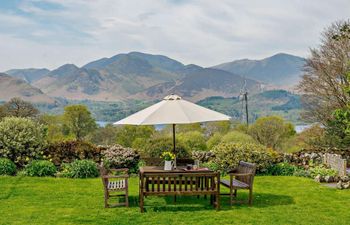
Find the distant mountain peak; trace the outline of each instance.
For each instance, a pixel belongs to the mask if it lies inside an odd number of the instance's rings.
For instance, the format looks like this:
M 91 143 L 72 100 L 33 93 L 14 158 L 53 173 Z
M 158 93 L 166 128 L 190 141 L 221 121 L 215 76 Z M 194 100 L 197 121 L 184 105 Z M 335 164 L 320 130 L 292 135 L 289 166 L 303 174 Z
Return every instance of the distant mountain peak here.
M 65 64 L 61 66 L 56 69 L 56 70 L 67 69 L 74 69 L 75 70 L 80 68 L 74 64 Z
M 14 97 L 19 97 L 27 101 L 29 100 L 33 102 L 40 103 L 55 103 L 55 100 L 49 97 L 45 94 L 39 89 L 35 87 L 32 86 L 24 80 L 16 77 L 14 77 L 4 73 L 0 73 L 0 100 L 4 100 L 7 101 Z
M 71 64 L 65 64 L 61 66 L 50 72 L 49 75 L 54 76 L 63 76 L 67 74 L 71 74 L 79 70 L 79 67 L 75 66 L 77 65 Z
M 278 53 L 274 55 L 260 60 L 241 59 L 230 62 L 217 65 L 217 66 L 212 67 L 234 73 L 253 79 L 278 86 L 283 86 L 288 87 L 296 85 L 299 81 L 302 74 L 302 70 L 305 63 L 305 59 L 304 58 L 285 53 Z
M 35 82 L 35 81 L 40 79 L 45 76 L 51 71 L 49 69 L 43 68 L 35 69 L 37 68 L 28 68 L 24 69 L 12 69 L 5 72 L 7 74 L 13 77 L 19 78 L 26 81 L 26 82 L 31 83 Z

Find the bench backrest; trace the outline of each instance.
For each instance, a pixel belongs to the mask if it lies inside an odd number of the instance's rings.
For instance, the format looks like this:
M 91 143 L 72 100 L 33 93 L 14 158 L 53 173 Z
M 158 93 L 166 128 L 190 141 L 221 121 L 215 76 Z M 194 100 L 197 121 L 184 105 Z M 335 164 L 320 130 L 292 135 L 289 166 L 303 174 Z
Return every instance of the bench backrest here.
M 252 163 L 244 162 L 245 161 L 240 161 L 237 169 L 237 173 L 249 173 L 253 175 L 251 176 L 240 176 L 236 177 L 236 179 L 249 185 L 250 186 L 254 185 L 253 184 L 254 177 L 256 172 L 256 164 Z
M 219 187 L 218 184 L 220 181 L 220 174 L 215 172 L 197 173 L 185 172 L 187 173 L 172 173 L 174 172 L 166 173 L 145 173 L 141 175 L 140 180 L 141 190 L 147 193 L 162 194 L 173 193 L 175 192 L 179 194 L 187 194 L 192 192 L 199 193 L 217 192 Z

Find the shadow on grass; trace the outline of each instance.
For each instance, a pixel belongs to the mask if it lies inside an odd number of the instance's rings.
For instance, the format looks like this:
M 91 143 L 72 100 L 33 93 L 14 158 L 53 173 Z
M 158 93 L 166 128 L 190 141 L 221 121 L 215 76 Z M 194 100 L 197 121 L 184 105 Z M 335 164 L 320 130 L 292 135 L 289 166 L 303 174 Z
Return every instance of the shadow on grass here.
M 178 196 L 175 203 L 173 196 L 161 197 L 157 196 L 153 197 L 154 196 L 145 198 L 145 211 L 165 212 L 168 211 L 196 211 L 211 210 L 215 210 L 214 206 L 210 204 L 210 196 L 207 196 L 206 200 L 202 195 L 198 198 L 195 196 Z M 254 193 L 253 205 L 249 206 L 245 203 L 236 203 L 231 207 L 229 203 L 229 196 L 220 196 L 220 210 L 232 210 L 233 208 L 237 209 L 250 207 L 255 208 L 260 208 L 276 206 L 295 204 L 294 199 L 290 196 L 284 195 L 280 195 L 265 193 Z M 138 202 L 138 197 L 134 196 L 129 196 L 130 207 L 139 207 Z M 248 197 L 247 193 L 242 192 L 238 194 L 237 201 L 247 201 Z

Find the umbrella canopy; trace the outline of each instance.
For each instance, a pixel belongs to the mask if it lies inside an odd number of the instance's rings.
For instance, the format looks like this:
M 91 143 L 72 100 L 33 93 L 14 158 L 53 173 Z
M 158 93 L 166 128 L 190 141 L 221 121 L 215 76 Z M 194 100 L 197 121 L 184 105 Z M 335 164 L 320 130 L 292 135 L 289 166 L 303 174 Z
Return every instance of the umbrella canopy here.
M 165 97 L 162 101 L 151 106 L 127 117 L 113 124 L 118 125 L 124 124 L 135 125 L 146 125 L 169 124 L 185 124 L 202 122 L 217 121 L 229 120 L 230 117 L 221 113 L 211 110 L 187 101 L 176 95 L 170 95 Z
M 148 125 L 169 124 L 173 124 L 173 151 L 175 154 L 175 124 L 185 124 L 202 122 L 217 121 L 221 121 L 230 120 L 230 117 L 221 113 L 214 111 L 184 100 L 178 95 L 170 95 L 165 97 L 162 101 L 151 106 L 114 123 L 114 125 Z M 175 167 L 176 165 L 176 158 L 175 160 Z

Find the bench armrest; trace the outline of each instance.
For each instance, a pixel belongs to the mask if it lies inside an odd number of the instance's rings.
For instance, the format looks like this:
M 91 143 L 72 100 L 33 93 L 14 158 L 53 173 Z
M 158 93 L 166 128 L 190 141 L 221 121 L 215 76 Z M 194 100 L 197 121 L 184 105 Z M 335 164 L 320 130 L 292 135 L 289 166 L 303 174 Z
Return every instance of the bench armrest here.
M 106 179 L 113 178 L 129 178 L 129 175 L 103 175 L 102 178 L 108 178 Z
M 239 168 L 235 168 L 233 169 L 228 172 L 229 174 L 232 173 L 236 173 L 238 169 Z
M 115 172 L 127 172 L 130 170 L 127 168 L 122 168 L 120 169 L 109 169 L 110 171 Z
M 232 176 L 253 176 L 253 174 L 251 173 L 229 173 L 231 177 Z

